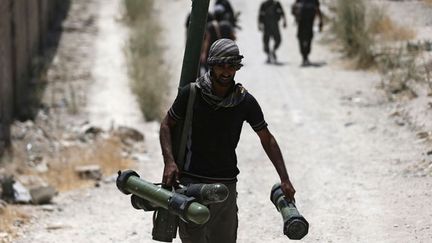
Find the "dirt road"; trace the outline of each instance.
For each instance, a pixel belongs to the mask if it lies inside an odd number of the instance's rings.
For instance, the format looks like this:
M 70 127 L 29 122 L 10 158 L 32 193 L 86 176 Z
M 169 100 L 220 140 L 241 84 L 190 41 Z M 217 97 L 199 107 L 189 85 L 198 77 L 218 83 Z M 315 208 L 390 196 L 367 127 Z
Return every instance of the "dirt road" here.
M 259 32 L 256 25 L 257 14 L 260 0 L 231 0 L 234 7 L 242 12 L 240 25 L 244 28 L 238 32 L 238 44 L 244 56 L 244 66 L 238 73 L 236 77 L 257 99 L 262 107 L 270 129 L 278 141 L 284 155 L 289 172 L 297 192 L 296 196 L 298 207 L 310 224 L 310 231 L 304 242 L 432 242 L 432 208 L 429 203 L 432 198 L 432 181 L 430 177 L 416 177 L 404 174 L 404 168 L 421 159 L 427 148 L 407 126 L 400 126 L 389 115 L 392 111 L 392 105 L 387 103 L 376 88 L 380 78 L 371 73 L 343 70 L 338 53 L 333 53 L 325 46 L 318 43 L 319 34 L 314 43 L 311 60 L 325 64 L 320 67 L 301 68 L 293 19 L 289 16 L 289 26 L 283 33 L 283 42 L 278 54 L 281 65 L 266 65 Z M 76 191 L 61 195 L 55 199 L 53 211 L 40 210 L 31 226 L 26 228 L 18 242 L 153 242 L 150 238 L 151 232 L 150 215 L 132 209 L 126 196 L 120 194 L 113 183 L 106 183 L 99 188 Z M 269 193 L 273 184 L 278 181 L 277 174 L 261 148 L 258 138 L 246 123 L 237 152 L 241 172 L 239 178 L 239 227 L 238 242 L 256 243 L 269 242 L 275 243 L 289 241 L 282 233 L 282 220 L 269 200 Z M 184 48 L 184 21 L 191 4 L 188 0 L 157 1 L 158 15 L 164 28 L 166 59 L 173 70 L 172 91 L 175 95 Z M 162 172 L 160 150 L 158 146 L 158 123 L 139 124 L 145 132 L 150 160 L 138 166 L 141 176 L 151 181 L 158 181 Z M 103 1 L 106 8 L 117 9 L 113 1 Z M 281 1 L 287 13 L 290 1 Z M 114 18 L 115 14 L 104 17 Z

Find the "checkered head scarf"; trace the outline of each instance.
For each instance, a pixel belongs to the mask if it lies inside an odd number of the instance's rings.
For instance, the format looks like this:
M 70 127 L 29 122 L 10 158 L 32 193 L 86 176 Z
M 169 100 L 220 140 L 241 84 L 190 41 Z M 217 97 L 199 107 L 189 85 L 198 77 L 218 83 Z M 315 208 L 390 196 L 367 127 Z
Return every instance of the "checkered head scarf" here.
M 207 63 L 210 66 L 218 64 L 233 64 L 242 66 L 241 63 L 243 56 L 239 54 L 239 49 L 237 45 L 233 40 L 224 38 L 225 39 L 220 39 L 216 41 L 211 45 L 208 56 Z
M 214 94 L 212 90 L 211 71 L 210 70 L 196 80 L 197 87 L 201 89 L 201 94 L 203 98 L 212 108 L 216 110 L 222 108 L 234 107 L 242 102 L 246 96 L 247 90 L 239 83 L 235 83 L 233 80 L 233 85 L 227 96 L 223 97 L 220 97 Z M 230 39 L 220 39 L 215 41 L 211 47 L 209 53 L 209 57 L 207 61 L 208 65 L 210 66 L 218 64 L 232 64 L 241 67 L 241 60 L 243 56 L 239 54 L 239 49 L 235 42 Z

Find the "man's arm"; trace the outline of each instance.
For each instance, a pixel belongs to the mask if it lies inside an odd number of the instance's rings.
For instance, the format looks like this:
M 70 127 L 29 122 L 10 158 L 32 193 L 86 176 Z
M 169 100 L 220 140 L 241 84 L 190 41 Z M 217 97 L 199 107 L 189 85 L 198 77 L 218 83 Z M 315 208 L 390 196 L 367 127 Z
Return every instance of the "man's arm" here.
M 205 52 L 208 50 L 209 50 L 210 44 L 210 32 L 208 30 L 208 26 L 204 34 L 204 37 L 201 50 L 200 57 L 200 63 L 205 64 L 207 60 L 207 56 L 209 54 Z
M 265 16 L 264 9 L 264 4 L 261 4 L 258 15 L 258 27 L 259 31 L 263 31 L 264 19 L 264 14 Z
M 257 132 L 260 139 L 262 145 L 266 153 L 273 164 L 280 178 L 282 191 L 283 191 L 285 196 L 292 201 L 295 201 L 294 194 L 295 194 L 295 190 L 290 181 L 288 175 L 282 155 L 282 154 L 276 140 L 267 127 Z
M 165 167 L 164 165 L 164 170 L 163 174 L 162 183 L 166 185 L 171 186 L 176 183 L 179 178 L 179 170 L 175 162 L 172 150 L 172 141 L 171 132 L 174 127 L 176 123 L 174 119 L 169 115 L 167 114 L 164 118 L 161 123 L 160 130 L 160 141 Z
M 323 18 L 322 13 L 320 9 L 320 5 L 319 0 L 317 0 L 316 14 L 318 15 L 319 21 L 319 31 L 321 32 L 323 28 Z
M 286 28 L 287 27 L 287 23 L 285 13 L 283 9 L 281 4 L 278 2 L 279 7 L 280 11 L 279 9 L 282 18 L 283 20 L 283 28 Z

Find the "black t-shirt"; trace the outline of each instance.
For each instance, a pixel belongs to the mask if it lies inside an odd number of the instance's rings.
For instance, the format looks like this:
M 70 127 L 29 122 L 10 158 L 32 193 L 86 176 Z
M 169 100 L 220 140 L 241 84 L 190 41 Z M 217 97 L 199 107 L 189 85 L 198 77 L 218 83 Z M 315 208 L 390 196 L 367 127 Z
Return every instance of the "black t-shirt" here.
M 312 7 L 319 7 L 320 5 L 320 4 L 319 0 L 296 0 L 296 2 L 300 2 L 300 3 L 312 5 Z
M 224 8 L 227 15 L 227 19 L 231 24 L 231 25 L 235 26 L 236 25 L 236 21 L 234 11 L 229 1 L 225 0 L 217 0 L 215 3 L 215 5 L 222 5 Z
M 283 15 L 284 17 L 284 12 L 282 7 L 280 3 L 277 1 L 266 1 L 261 4 L 259 12 L 259 22 L 264 24 L 266 30 L 271 30 L 275 31 L 279 29 L 278 24 L 278 22 Z
M 314 18 L 316 13 L 316 9 L 320 7 L 320 4 L 319 0 L 297 0 L 297 3 L 300 3 L 301 8 L 300 12 L 301 18 L 305 20 L 306 21 L 313 21 L 313 17 Z
M 297 19 L 298 25 L 298 29 L 297 36 L 301 39 L 309 39 L 313 37 L 313 26 L 316 14 L 317 9 L 320 5 L 319 0 L 297 0 L 297 2 L 301 3 L 301 7 L 299 15 Z
M 226 20 L 218 21 L 215 20 L 210 22 L 207 25 L 207 31 L 209 32 L 210 36 L 211 44 L 215 41 L 219 39 L 224 38 L 233 39 L 234 35 L 234 29 L 231 24 L 227 21 Z
M 191 134 L 188 139 L 184 171 L 197 175 L 215 178 L 235 178 L 239 173 L 237 166 L 237 159 L 235 151 L 240 138 L 243 122 L 247 121 L 255 131 L 259 131 L 267 126 L 261 109 L 255 98 L 251 94 L 247 93 L 243 101 L 234 107 L 214 109 L 202 98 L 201 90 L 197 88 L 196 96 L 193 111 L 193 116 Z M 168 113 L 176 121 L 184 119 L 189 95 L 190 86 L 188 85 L 181 89 L 171 108 Z

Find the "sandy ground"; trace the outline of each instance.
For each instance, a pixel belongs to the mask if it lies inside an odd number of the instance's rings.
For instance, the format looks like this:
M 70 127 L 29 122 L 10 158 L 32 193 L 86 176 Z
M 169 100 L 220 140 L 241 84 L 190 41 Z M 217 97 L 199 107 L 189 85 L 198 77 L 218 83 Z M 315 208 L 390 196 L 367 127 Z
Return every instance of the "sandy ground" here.
M 244 28 L 238 32 L 238 44 L 244 56 L 244 66 L 235 77 L 256 97 L 262 107 L 270 129 L 277 139 L 284 155 L 289 172 L 297 192 L 296 196 L 298 207 L 310 224 L 310 231 L 302 242 L 432 242 L 432 208 L 429 204 L 432 198 L 432 177 L 417 177 L 405 174 L 404 169 L 423 158 L 430 147 L 416 137 L 415 132 L 407 126 L 400 126 L 389 115 L 394 107 L 385 101 L 377 87 L 380 78 L 372 73 L 344 70 L 339 64 L 339 55 L 315 41 L 311 57 L 312 61 L 323 63 L 321 67 L 301 68 L 293 20 L 289 15 L 289 26 L 283 33 L 283 43 L 277 54 L 282 65 L 266 65 L 259 32 L 255 24 L 260 0 L 231 0 L 234 7 L 242 12 L 240 25 Z M 17 242 L 151 242 L 151 214 L 136 211 L 130 206 L 128 197 L 121 194 L 112 182 L 95 188 L 60 194 L 50 210 L 42 208 L 35 209 L 33 224 L 24 228 Z M 98 36 L 95 41 L 94 89 L 90 90 L 89 115 L 107 126 L 113 121 L 118 125 L 125 123 L 143 130 L 150 153 L 148 161 L 138 165 L 140 175 L 150 181 L 159 181 L 162 170 L 162 163 L 158 141 L 158 124 L 144 122 L 126 86 L 127 80 L 121 52 L 127 31 L 117 21 L 120 9 L 117 1 L 99 1 L 93 8 L 97 13 Z M 279 178 L 260 146 L 258 138 L 246 123 L 237 151 L 241 173 L 238 182 L 239 220 L 238 242 L 274 243 L 290 241 L 282 234 L 282 220 L 269 199 L 270 188 Z M 172 93 L 175 94 L 184 50 L 184 21 L 192 3 L 187 0 L 157 1 L 157 13 L 164 29 L 166 60 L 173 72 Z M 111 107 L 121 107 L 121 113 L 115 109 L 93 109 L 107 104 Z M 287 13 L 290 1 L 281 1 Z M 122 119 L 115 118 L 120 114 Z
M 98 25 L 99 29 L 99 33 L 95 41 L 95 45 L 94 54 L 95 62 L 92 69 L 95 82 L 93 82 L 90 88 L 87 109 L 89 116 L 89 122 L 106 130 L 113 126 L 123 125 L 133 127 L 139 129 L 143 129 L 144 118 L 139 111 L 139 106 L 130 88 L 127 72 L 126 59 L 124 52 L 128 37 L 127 28 L 121 24 L 121 20 L 124 13 L 120 1 L 111 1 L 101 5 L 99 13 L 99 20 Z

